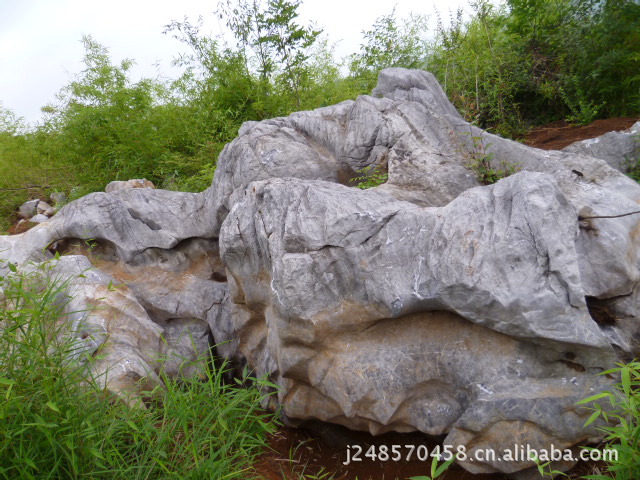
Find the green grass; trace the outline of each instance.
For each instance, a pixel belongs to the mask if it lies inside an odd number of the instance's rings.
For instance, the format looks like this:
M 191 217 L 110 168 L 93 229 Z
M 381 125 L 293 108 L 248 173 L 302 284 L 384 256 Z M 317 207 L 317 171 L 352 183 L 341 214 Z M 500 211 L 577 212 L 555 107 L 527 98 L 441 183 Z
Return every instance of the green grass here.
M 614 375 L 621 379 L 611 389 L 583 400 L 579 404 L 589 403 L 595 401 L 605 401 L 604 408 L 597 402 L 587 425 L 599 418 L 601 418 L 614 425 L 600 428 L 606 434 L 605 441 L 606 447 L 618 451 L 618 459 L 607 464 L 607 475 L 589 475 L 582 478 L 593 480 L 606 480 L 610 478 L 617 480 L 635 480 L 640 478 L 640 360 L 637 359 L 627 364 L 620 364 L 615 368 L 602 372 L 602 375 Z
M 79 354 L 70 338 L 62 311 L 65 302 L 64 285 L 59 282 L 43 283 L 37 276 L 12 273 L 1 280 L 3 294 L 0 301 L 0 479 L 180 479 L 187 478 L 244 479 L 256 477 L 251 470 L 251 463 L 266 445 L 266 435 L 275 429 L 273 417 L 260 411 L 260 402 L 264 397 L 257 388 L 244 388 L 223 383 L 223 369 L 209 368 L 203 378 L 164 379 L 165 387 L 146 393 L 147 405 L 134 408 L 99 387 L 87 373 L 91 359 Z

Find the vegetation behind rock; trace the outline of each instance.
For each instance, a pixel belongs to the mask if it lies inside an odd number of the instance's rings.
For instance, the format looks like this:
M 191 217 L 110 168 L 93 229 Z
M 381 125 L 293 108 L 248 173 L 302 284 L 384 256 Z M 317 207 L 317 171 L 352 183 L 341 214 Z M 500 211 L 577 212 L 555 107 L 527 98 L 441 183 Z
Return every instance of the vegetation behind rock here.
M 560 0 L 509 0 L 498 6 L 483 0 L 470 3 L 474 12 L 468 20 L 459 13 L 448 20 L 439 19 L 437 32 L 428 32 L 425 17 L 397 18 L 394 11 L 379 18 L 364 35 L 359 51 L 339 61 L 319 27 L 299 24 L 298 11 L 301 1 L 268 0 L 260 2 L 222 2 L 217 12 L 235 40 L 231 43 L 203 34 L 199 22 L 172 22 L 165 30 L 188 48 L 176 62 L 185 72 L 177 79 L 130 79 L 131 59 L 114 65 L 107 48 L 88 36 L 84 38 L 84 70 L 62 89 L 54 102 L 44 107 L 45 120 L 37 126 L 29 126 L 0 105 L 0 227 L 6 230 L 12 213 L 23 201 L 58 190 L 71 193 L 71 198 L 104 188 L 109 181 L 145 177 L 162 188 L 198 191 L 210 186 L 217 158 L 224 145 L 236 136 L 242 122 L 286 115 L 297 110 L 312 109 L 370 93 L 380 69 L 393 66 L 426 69 L 434 73 L 450 98 L 467 119 L 504 136 L 516 136 L 532 125 L 564 118 L 583 124 L 596 118 L 638 114 L 640 110 L 640 5 L 630 0 Z

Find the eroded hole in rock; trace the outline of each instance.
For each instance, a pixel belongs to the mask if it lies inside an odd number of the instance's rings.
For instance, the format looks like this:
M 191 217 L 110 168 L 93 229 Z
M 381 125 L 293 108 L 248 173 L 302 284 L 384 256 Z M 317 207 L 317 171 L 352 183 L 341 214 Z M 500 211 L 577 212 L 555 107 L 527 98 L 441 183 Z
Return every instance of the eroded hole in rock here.
M 576 361 L 577 355 L 573 352 L 565 352 L 564 359 L 560 359 L 559 362 L 565 365 L 569 368 L 577 372 L 582 372 L 586 371 L 585 366 L 581 364 Z
M 351 168 L 347 166 L 345 166 L 338 170 L 336 176 L 337 183 L 348 186 L 353 186 L 354 188 L 358 181 L 353 180 L 360 175 Z
M 574 362 L 567 360 L 559 360 L 559 362 L 564 364 L 565 365 L 569 368 L 577 372 L 584 372 L 587 370 L 586 369 L 582 364 Z
M 607 306 L 606 300 L 602 300 L 592 297 L 585 297 L 589 313 L 593 320 L 600 326 L 612 326 L 616 324 L 616 318 L 608 305 Z
M 227 282 L 227 278 L 226 275 L 218 271 L 214 271 L 211 277 L 211 280 L 218 282 Z
M 165 249 L 152 247 L 146 249 L 130 261 L 128 265 L 135 266 L 158 266 L 176 272 L 190 270 L 199 277 L 206 277 L 203 272 L 218 272 L 225 277 L 225 269 L 219 255 L 219 249 L 217 239 L 211 239 L 192 237 L 181 241 L 171 249 Z
M 336 449 L 345 450 L 352 445 L 368 446 L 373 445 L 384 445 L 386 440 L 390 441 L 385 444 L 406 444 L 431 446 L 435 446 L 443 440 L 445 436 L 431 436 L 418 432 L 405 433 L 391 432 L 376 436 L 374 436 L 366 432 L 351 430 L 341 425 L 315 420 L 310 420 L 302 423 L 298 428 L 305 430 L 320 440 L 327 446 Z
M 93 262 L 100 260 L 114 262 L 118 260 L 117 249 L 113 243 L 105 239 L 90 239 L 68 238 L 64 238 L 54 242 L 47 247 L 48 251 L 53 254 L 64 255 L 83 255 Z

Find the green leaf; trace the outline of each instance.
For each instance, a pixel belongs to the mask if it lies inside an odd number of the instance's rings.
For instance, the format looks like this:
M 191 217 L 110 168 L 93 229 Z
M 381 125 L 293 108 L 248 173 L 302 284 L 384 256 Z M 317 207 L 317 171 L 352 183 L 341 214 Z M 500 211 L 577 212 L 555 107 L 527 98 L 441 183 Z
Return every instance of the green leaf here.
M 36 465 L 31 459 L 27 458 L 23 459 L 21 460 L 36 471 L 40 471 L 39 470 Z
M 94 449 L 93 447 L 89 449 L 90 453 L 95 457 L 102 460 L 106 460 L 105 459 L 101 452 L 95 448 Z
M 46 406 L 50 408 L 52 410 L 58 413 L 60 413 L 60 411 L 56 405 L 52 402 L 50 401 L 46 403 Z
M 602 392 L 600 393 L 592 396 L 581 400 L 576 403 L 579 405 L 589 403 L 602 398 L 608 397 L 612 394 L 609 392 Z
M 631 385 L 630 375 L 630 371 L 629 368 L 623 368 L 621 372 L 621 378 L 623 390 L 625 396 L 630 397 Z
M 589 418 L 584 425 L 585 427 L 589 425 L 595 421 L 601 415 L 601 411 L 598 410 L 594 412 L 593 413 Z
M 440 476 L 444 471 L 448 469 L 450 465 L 454 462 L 455 458 L 456 457 L 451 458 L 440 465 L 438 467 L 435 471 L 435 473 L 433 476 L 434 479 Z
M 14 273 L 18 272 L 17 271 L 17 267 L 13 263 L 9 262 L 8 265 L 9 270 Z

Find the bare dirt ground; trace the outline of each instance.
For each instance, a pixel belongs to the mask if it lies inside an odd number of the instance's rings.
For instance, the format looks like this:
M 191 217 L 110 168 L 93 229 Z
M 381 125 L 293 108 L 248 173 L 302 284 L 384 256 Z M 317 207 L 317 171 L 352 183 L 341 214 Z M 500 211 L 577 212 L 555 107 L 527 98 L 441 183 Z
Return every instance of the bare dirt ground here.
M 270 449 L 262 455 L 255 466 L 256 472 L 265 480 L 300 480 L 305 479 L 340 480 L 403 480 L 415 476 L 430 475 L 431 458 L 422 461 L 416 458 L 415 450 L 410 461 L 405 461 L 409 450 L 404 445 L 425 445 L 430 453 L 439 443 L 437 438 L 428 438 L 419 434 L 388 434 L 376 437 L 363 433 L 356 433 L 350 436 L 355 443 L 363 448 L 361 462 L 353 462 L 348 465 L 342 464 L 347 461 L 346 447 L 329 446 L 308 430 L 282 427 L 269 439 Z M 399 445 L 402 453 L 402 461 L 373 461 L 369 458 L 365 458 L 364 454 L 371 445 L 380 446 L 385 444 L 390 450 L 393 445 Z M 448 480 L 507 480 L 504 476 L 496 474 L 484 475 L 473 475 L 456 465 L 452 465 L 439 479 Z
M 559 121 L 543 126 L 534 128 L 524 136 L 524 143 L 531 146 L 547 150 L 559 150 L 577 141 L 594 138 L 608 132 L 625 130 L 631 127 L 638 119 L 638 117 L 622 117 L 624 118 L 605 119 L 597 120 L 586 126 L 573 126 L 564 121 Z

